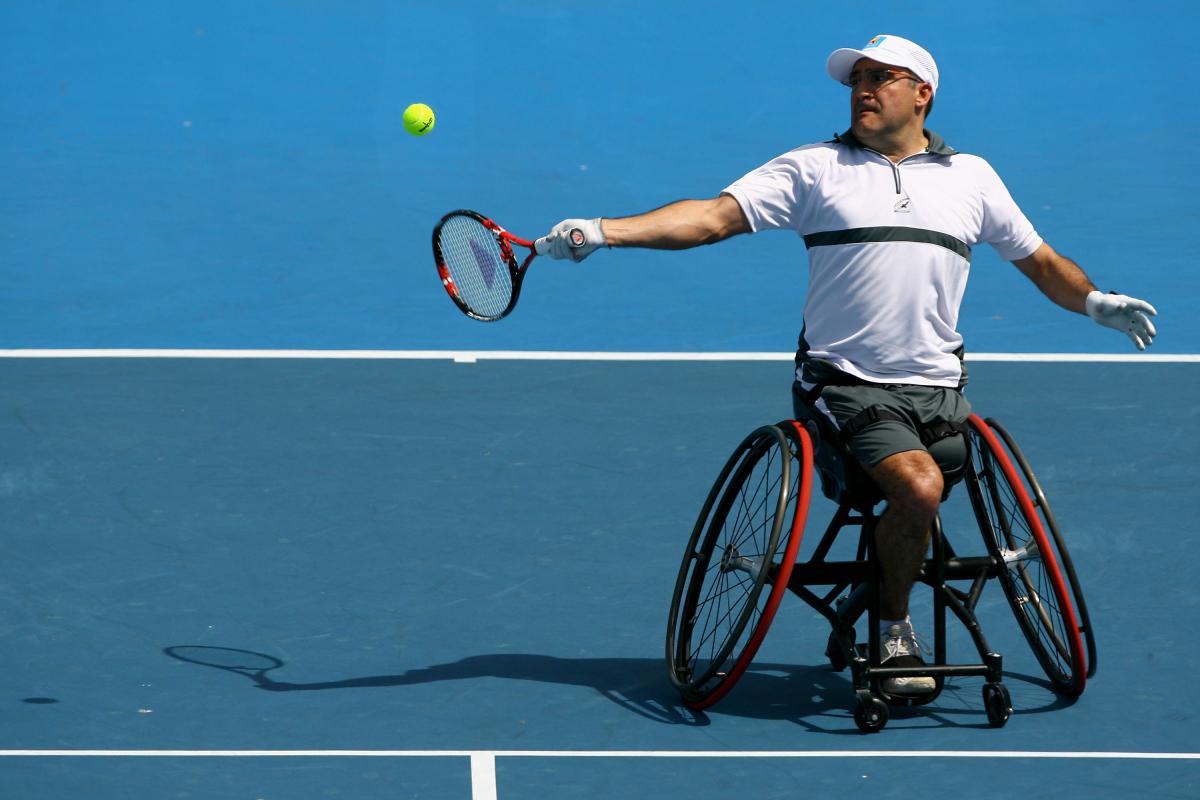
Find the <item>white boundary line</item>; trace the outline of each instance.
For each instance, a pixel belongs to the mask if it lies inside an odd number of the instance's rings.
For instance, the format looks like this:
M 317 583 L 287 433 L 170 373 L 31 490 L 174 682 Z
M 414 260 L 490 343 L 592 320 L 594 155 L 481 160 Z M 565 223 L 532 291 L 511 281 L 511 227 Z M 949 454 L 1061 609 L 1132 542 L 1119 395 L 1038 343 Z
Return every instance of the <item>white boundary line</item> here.
M 472 793 L 472 800 L 497 800 L 497 793 L 495 767 L 495 756 L 489 753 L 473 753 L 470 757 Z
M 498 800 L 495 762 L 497 758 L 631 758 L 686 759 L 768 758 L 799 759 L 888 758 L 1021 759 L 1090 759 L 1160 761 L 1200 760 L 1200 753 L 1073 751 L 963 751 L 941 750 L 920 751 L 850 750 L 809 751 L 532 751 L 396 750 L 0 750 L 0 758 L 7 757 L 189 758 L 469 758 L 472 800 Z
M 220 758 L 437 758 L 471 758 L 473 774 L 478 769 L 481 774 L 494 773 L 494 761 L 498 758 L 659 758 L 663 759 L 740 758 L 826 759 L 843 758 L 993 758 L 1151 760 L 1200 760 L 1200 753 L 1192 752 L 1050 751 L 977 750 L 823 750 L 801 751 L 710 751 L 688 750 L 656 751 L 621 750 L 283 750 L 112 750 L 91 749 L 18 750 L 0 750 L 0 757 L 121 757 Z
M 256 359 L 396 360 L 448 360 L 460 363 L 473 363 L 484 360 L 659 362 L 718 362 L 791 361 L 795 354 L 788 352 L 665 352 L 473 350 L 321 350 L 299 349 L 51 349 L 24 348 L 20 349 L 0 349 L 0 358 L 63 358 Z M 1049 362 L 1152 363 L 1200 363 L 1200 354 L 1120 353 L 981 353 L 967 353 L 968 362 L 1014 362 L 1045 363 Z

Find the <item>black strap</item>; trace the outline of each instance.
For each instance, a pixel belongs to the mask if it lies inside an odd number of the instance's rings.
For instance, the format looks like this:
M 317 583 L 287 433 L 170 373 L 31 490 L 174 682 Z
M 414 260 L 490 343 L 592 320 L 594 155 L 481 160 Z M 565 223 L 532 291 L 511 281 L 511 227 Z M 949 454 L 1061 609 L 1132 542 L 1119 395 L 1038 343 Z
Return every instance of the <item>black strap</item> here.
M 826 385 L 817 383 L 812 389 L 804 389 L 800 382 L 796 382 L 794 385 L 795 392 L 801 401 L 808 407 L 814 407 L 822 392 Z
M 872 406 L 864 409 L 852 418 L 839 432 L 843 444 L 847 444 L 850 439 L 869 426 L 884 421 L 899 422 L 906 425 L 910 424 L 909 420 L 891 410 L 878 406 Z M 923 444 L 928 447 L 941 440 L 952 436 L 966 434 L 968 426 L 965 421 L 961 422 L 941 420 L 935 420 L 917 426 L 916 430 Z
M 862 410 L 847 422 L 840 430 L 840 436 L 843 444 L 847 444 L 851 439 L 864 429 L 879 422 L 892 421 L 908 424 L 908 421 L 898 414 L 888 409 L 878 406 L 871 406 Z
M 858 413 L 838 432 L 843 445 L 868 426 L 884 421 L 893 421 L 908 425 L 912 424 L 908 419 L 886 408 L 879 406 L 869 406 Z M 807 390 L 797 381 L 796 391 L 801 401 L 809 407 L 814 407 L 822 392 L 828 386 L 853 386 L 860 385 L 886 389 L 906 384 L 884 384 L 867 381 L 839 370 L 827 380 L 815 382 L 813 388 Z M 937 420 L 916 426 L 916 430 L 926 448 L 945 438 L 956 435 L 966 435 L 968 428 L 967 422 Z M 805 370 L 802 375 L 809 377 Z
M 809 406 L 814 406 L 826 386 L 868 386 L 885 389 L 895 384 L 885 384 L 872 382 L 862 379 L 840 370 L 831 370 L 832 374 L 824 381 L 814 381 L 813 389 L 805 389 L 797 383 L 797 392 L 804 403 Z M 799 358 L 797 362 L 800 367 L 802 376 L 808 378 L 809 374 Z
M 966 435 L 969 426 L 965 421 L 959 422 L 940 420 L 936 420 L 920 427 L 918 431 L 923 443 L 928 447 L 941 440 L 956 435 Z

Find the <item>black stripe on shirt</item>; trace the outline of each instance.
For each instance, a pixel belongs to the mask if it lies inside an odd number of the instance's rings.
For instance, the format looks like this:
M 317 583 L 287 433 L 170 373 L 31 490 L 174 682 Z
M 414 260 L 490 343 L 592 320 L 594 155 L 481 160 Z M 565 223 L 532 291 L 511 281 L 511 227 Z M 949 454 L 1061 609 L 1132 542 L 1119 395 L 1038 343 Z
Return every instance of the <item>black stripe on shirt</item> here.
M 807 248 L 836 245 L 868 243 L 903 242 L 912 242 L 933 244 L 951 250 L 969 262 L 971 258 L 971 249 L 965 243 L 947 234 L 932 230 L 894 226 L 879 226 L 830 231 L 808 234 L 803 237 Z

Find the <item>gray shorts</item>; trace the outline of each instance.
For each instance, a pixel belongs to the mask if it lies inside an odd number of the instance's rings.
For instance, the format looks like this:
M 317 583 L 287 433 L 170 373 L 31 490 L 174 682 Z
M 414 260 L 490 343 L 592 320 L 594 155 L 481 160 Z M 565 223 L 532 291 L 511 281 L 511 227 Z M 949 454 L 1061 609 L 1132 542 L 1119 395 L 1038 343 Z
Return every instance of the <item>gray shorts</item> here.
M 819 360 L 804 361 L 804 376 L 807 382 L 824 384 L 819 396 L 811 399 L 800 382 L 793 384 L 793 404 L 797 420 L 815 419 L 823 429 L 839 437 L 849 424 L 869 408 L 884 410 L 899 419 L 859 420 L 857 430 L 841 443 L 856 460 L 872 466 L 896 453 L 914 450 L 929 451 L 944 470 L 958 466 L 965 455 L 961 436 L 952 436 L 929 443 L 930 431 L 945 427 L 945 423 L 963 424 L 971 412 L 970 404 L 958 389 L 907 384 L 873 384 L 860 381 Z

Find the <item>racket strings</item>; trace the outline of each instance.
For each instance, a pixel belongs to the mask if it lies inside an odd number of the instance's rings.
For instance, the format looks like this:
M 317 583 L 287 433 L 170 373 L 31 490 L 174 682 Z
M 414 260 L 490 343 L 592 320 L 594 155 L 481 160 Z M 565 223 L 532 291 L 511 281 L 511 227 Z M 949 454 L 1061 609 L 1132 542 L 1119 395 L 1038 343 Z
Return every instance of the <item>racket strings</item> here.
M 453 216 L 446 220 L 439 231 L 438 240 L 444 265 L 461 301 L 477 314 L 486 317 L 500 316 L 508 307 L 513 293 L 512 278 L 509 265 L 513 257 L 511 249 L 501 242 L 494 233 L 476 219 L 465 216 Z

